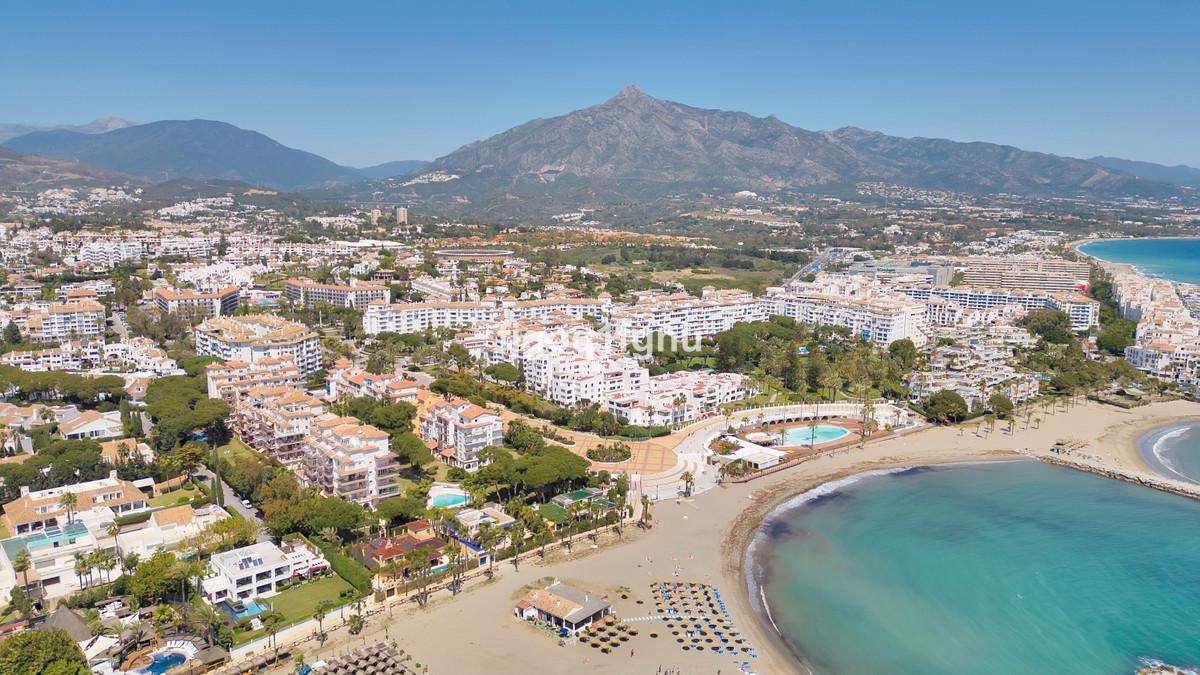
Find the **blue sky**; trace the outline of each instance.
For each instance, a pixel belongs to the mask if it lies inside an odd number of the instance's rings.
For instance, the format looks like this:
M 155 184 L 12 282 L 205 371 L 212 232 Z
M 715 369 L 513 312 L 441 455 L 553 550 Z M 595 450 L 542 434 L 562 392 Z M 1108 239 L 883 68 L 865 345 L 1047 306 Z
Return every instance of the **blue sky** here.
M 110 114 L 138 121 L 207 117 L 261 131 L 284 143 L 352 165 L 437 156 L 535 117 L 547 117 L 601 102 L 632 82 L 652 95 L 703 107 L 743 110 L 814 130 L 853 125 L 889 133 L 990 141 L 1073 156 L 1103 154 L 1200 167 L 1200 2 L 1054 2 L 801 2 L 622 2 L 384 1 L 376 2 L 9 2 L 2 14 L 5 27 L 0 44 L 0 122 L 79 123 Z

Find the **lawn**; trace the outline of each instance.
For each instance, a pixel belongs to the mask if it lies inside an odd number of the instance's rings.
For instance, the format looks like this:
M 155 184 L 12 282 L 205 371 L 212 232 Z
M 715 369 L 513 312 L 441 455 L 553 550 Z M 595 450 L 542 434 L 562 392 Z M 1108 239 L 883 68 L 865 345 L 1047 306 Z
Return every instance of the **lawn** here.
M 151 508 L 160 508 L 188 502 L 193 498 L 201 494 L 198 488 L 176 490 L 151 498 L 148 502 Z
M 310 618 L 320 601 L 328 600 L 335 606 L 343 603 L 344 599 L 338 596 L 343 592 L 355 590 L 350 584 L 335 574 L 330 575 L 285 591 L 270 599 L 269 603 L 275 611 L 283 615 L 285 622 L 290 623 L 294 621 Z
M 538 508 L 541 515 L 555 524 L 559 524 L 566 521 L 569 517 L 568 512 L 562 507 L 553 503 L 545 503 Z
M 218 448 L 218 451 L 222 457 L 228 458 L 232 461 L 255 458 L 257 454 L 243 442 L 235 437 L 231 442 Z
M 290 625 L 312 618 L 315 610 L 322 599 L 331 602 L 327 609 L 327 614 L 346 602 L 345 598 L 340 597 L 341 592 L 354 590 L 352 586 L 336 574 L 327 576 L 284 591 L 271 598 L 259 601 L 271 606 L 273 610 L 283 616 L 283 625 Z M 266 634 L 266 629 L 255 631 L 235 631 L 234 644 L 243 644 Z

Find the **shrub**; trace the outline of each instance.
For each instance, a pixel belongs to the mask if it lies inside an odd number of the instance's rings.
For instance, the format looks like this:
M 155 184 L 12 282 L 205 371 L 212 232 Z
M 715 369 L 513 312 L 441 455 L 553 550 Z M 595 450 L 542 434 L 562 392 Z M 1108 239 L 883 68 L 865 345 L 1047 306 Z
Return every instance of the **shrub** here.
M 627 444 L 617 442 L 609 445 L 599 445 L 587 450 L 586 455 L 590 460 L 598 462 L 621 462 L 630 459 L 631 455 L 631 450 Z

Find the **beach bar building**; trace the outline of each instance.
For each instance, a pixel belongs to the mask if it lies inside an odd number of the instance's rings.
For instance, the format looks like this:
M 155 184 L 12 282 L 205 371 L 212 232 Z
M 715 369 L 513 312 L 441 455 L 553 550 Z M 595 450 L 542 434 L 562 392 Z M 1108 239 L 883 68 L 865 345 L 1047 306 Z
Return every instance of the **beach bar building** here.
M 586 592 L 556 580 L 554 583 L 544 589 L 536 589 L 529 592 L 516 603 L 514 611 L 517 616 L 528 621 L 538 621 L 551 625 L 562 634 L 572 635 L 591 626 L 596 621 L 613 613 L 611 604 Z

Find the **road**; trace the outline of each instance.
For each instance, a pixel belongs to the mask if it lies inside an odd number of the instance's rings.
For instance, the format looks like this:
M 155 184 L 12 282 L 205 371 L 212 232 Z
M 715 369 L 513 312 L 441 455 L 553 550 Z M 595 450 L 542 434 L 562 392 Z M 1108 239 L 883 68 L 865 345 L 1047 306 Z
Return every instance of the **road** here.
M 234 511 L 246 519 L 257 524 L 259 531 L 257 542 L 267 541 L 271 539 L 263 527 L 263 522 L 254 509 L 248 508 L 241 503 L 240 498 L 228 484 L 221 480 L 220 485 L 224 498 L 224 508 Z M 213 475 L 207 468 L 201 467 L 195 470 L 195 475 L 202 478 L 211 486 Z

